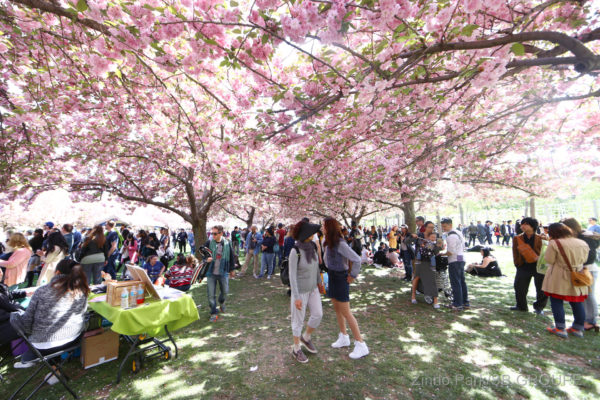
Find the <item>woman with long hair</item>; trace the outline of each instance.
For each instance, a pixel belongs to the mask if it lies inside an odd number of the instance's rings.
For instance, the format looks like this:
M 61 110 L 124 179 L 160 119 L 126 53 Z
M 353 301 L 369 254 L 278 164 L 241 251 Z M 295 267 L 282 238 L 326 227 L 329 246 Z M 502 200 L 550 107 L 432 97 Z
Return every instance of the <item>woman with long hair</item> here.
M 600 328 L 597 323 L 598 310 L 598 306 L 595 294 L 596 286 L 596 282 L 599 276 L 596 264 L 597 249 L 599 245 L 600 235 L 589 232 L 585 234 L 579 222 L 573 218 L 569 218 L 562 221 L 562 222 L 571 229 L 575 237 L 586 242 L 589 248 L 587 260 L 584 263 L 584 267 L 588 269 L 593 278 L 593 282 L 589 289 L 588 297 L 584 301 L 585 316 L 584 329 L 589 330 L 600 331 Z
M 466 271 L 468 274 L 484 277 L 498 277 L 502 275 L 500 268 L 496 259 L 491 253 L 489 248 L 483 247 L 480 251 L 482 256 L 482 260 L 480 264 L 474 263 L 468 265 Z
M 14 233 L 10 238 L 8 245 L 13 248 L 12 254 L 7 261 L 0 260 L 0 266 L 5 267 L 4 278 L 4 283 L 8 286 L 10 286 L 24 282 L 27 274 L 27 266 L 32 254 L 31 248 L 27 240 L 23 234 L 19 233 Z
M 41 257 L 41 260 L 44 264 L 39 276 L 37 283 L 37 286 L 46 285 L 53 277 L 58 263 L 67 256 L 69 247 L 62 234 L 58 231 L 53 231 L 48 235 L 46 251 L 38 250 L 37 254 Z
M 12 326 L 17 326 L 23 330 L 32 344 L 44 355 L 51 354 L 74 345 L 85 328 L 84 314 L 87 308 L 87 297 L 90 291 L 87 282 L 87 278 L 80 264 L 73 260 L 64 259 L 57 263 L 55 272 L 50 282 L 38 288 L 31 298 L 29 305 L 24 313 L 11 313 L 10 319 Z M 36 365 L 33 361 L 37 356 L 29 349 L 13 367 L 18 368 L 26 368 Z M 58 382 L 56 378 L 48 380 L 50 384 Z
M 424 223 L 425 230 L 423 233 L 419 233 L 419 237 L 417 238 L 415 248 L 416 255 L 414 272 L 412 284 L 411 301 L 412 304 L 417 304 L 416 295 L 417 289 L 423 293 L 428 297 L 433 299 L 433 308 L 439 309 L 438 298 L 438 289 L 436 281 L 435 258 L 442 248 L 437 241 L 437 236 L 434 231 L 434 224 L 430 220 Z M 421 283 L 422 289 L 419 289 L 419 283 Z
M 121 262 L 122 265 L 126 265 L 127 263 L 136 264 L 138 259 L 138 244 L 133 234 L 134 233 L 128 233 L 127 237 L 124 242 L 123 246 L 124 252 Z
M 350 248 L 344 239 L 339 222 L 331 217 L 327 217 L 323 224 L 325 239 L 324 261 L 328 269 L 329 285 L 329 294 L 335 310 L 339 329 L 338 340 L 331 345 L 335 348 L 350 347 L 350 340 L 346 328 L 346 322 L 352 331 L 355 341 L 355 348 L 349 355 L 353 360 L 369 355 L 369 350 L 361 335 L 358 324 L 350 309 L 349 298 L 349 286 L 359 274 L 361 265 L 360 256 Z M 349 271 L 349 264 L 353 265 Z
M 585 286 L 574 286 L 571 280 L 571 272 L 584 270 L 584 264 L 588 257 L 589 247 L 585 242 L 572 236 L 572 231 L 563 223 L 554 223 L 549 225 L 549 236 L 550 240 L 545 255 L 545 262 L 549 265 L 543 280 L 542 289 L 550 299 L 551 307 L 555 323 L 555 327 L 548 327 L 547 331 L 562 338 L 567 338 L 569 333 L 577 337 L 583 337 L 583 333 L 585 317 L 585 312 L 583 303 L 589 292 L 589 288 Z M 574 321 L 572 326 L 566 329 L 563 301 L 569 302 L 573 312 Z
M 79 258 L 83 271 L 88 279 L 88 283 L 100 284 L 102 280 L 102 270 L 107 261 L 108 257 L 109 246 L 106 240 L 103 227 L 100 225 L 96 225 L 93 229 L 90 234 L 87 235 L 81 247 Z

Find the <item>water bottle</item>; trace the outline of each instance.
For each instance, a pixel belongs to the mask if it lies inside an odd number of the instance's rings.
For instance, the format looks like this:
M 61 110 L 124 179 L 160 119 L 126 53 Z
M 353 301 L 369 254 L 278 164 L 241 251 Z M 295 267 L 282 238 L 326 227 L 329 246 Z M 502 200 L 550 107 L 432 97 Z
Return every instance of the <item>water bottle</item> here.
M 123 289 L 121 293 L 121 308 L 125 309 L 128 308 L 129 304 L 129 298 L 127 289 Z
M 130 290 L 129 297 L 129 303 L 130 307 L 135 308 L 137 304 L 137 290 L 135 286 L 132 286 Z
M 144 303 L 144 288 L 143 290 L 141 283 L 138 287 L 137 292 L 137 304 L 139 305 Z

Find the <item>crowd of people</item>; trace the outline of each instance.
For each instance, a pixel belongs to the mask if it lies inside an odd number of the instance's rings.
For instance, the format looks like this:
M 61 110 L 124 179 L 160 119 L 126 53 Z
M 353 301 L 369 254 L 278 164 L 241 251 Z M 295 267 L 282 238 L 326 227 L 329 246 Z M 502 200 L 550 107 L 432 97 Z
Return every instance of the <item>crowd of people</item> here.
M 83 298 L 89 293 L 89 286 L 102 283 L 103 273 L 115 280 L 123 265 L 130 263 L 142 266 L 153 283 L 186 291 L 190 289 L 195 270 L 203 265 L 206 276 L 210 321 L 215 322 L 225 310 L 230 278 L 243 278 L 251 265 L 254 279 L 270 279 L 285 266 L 289 278 L 292 339 L 292 354 L 299 363 L 309 362 L 303 349 L 310 353 L 318 352 L 311 338 L 323 318 L 321 295 L 325 293 L 331 298 L 339 330 L 337 340 L 330 345 L 335 348 L 350 347 L 349 327 L 354 339 L 354 349 L 349 355 L 353 360 L 368 355 L 369 351 L 350 306 L 350 285 L 360 274 L 361 264 L 393 268 L 411 285 L 411 304 L 417 304 L 418 293 L 435 309 L 441 308 L 438 298 L 442 292 L 449 300 L 448 309 L 459 312 L 471 308 L 465 273 L 487 277 L 501 275 L 499 264 L 488 246 L 493 236 L 502 238 L 501 246 L 511 245 L 516 274 L 514 280 L 515 303 L 511 310 L 528 311 L 527 294 L 532 278 L 536 289 L 535 313 L 542 315 L 549 300 L 554 323 L 547 331 L 562 338 L 570 336 L 582 337 L 585 330 L 599 330 L 597 322 L 598 308 L 595 296 L 595 282 L 598 277 L 596 255 L 600 237 L 600 229 L 595 218 L 589 218 L 587 231 L 572 217 L 545 226 L 533 218 L 523 217 L 513 225 L 508 221 L 495 225 L 490 222 L 455 227 L 451 218 L 443 218 L 437 229 L 435 224 L 419 216 L 415 221 L 417 229 L 412 233 L 407 225 L 388 227 L 363 227 L 354 223 L 344 228 L 335 218 L 327 218 L 320 224 L 312 223 L 306 218 L 292 225 L 269 226 L 259 231 L 256 226 L 228 231 L 218 224 L 207 232 L 209 238 L 196 260 L 193 232 L 182 229 L 171 232 L 161 227 L 158 232 L 119 227 L 112 221 L 78 232 L 70 223 L 59 227 L 48 221 L 40 228 L 23 233 L 12 231 L 0 257 L 2 280 L 6 286 L 33 286 L 37 274 L 37 289 L 25 314 L 0 303 L 3 309 L 0 331 L 6 332 L 4 344 L 17 334 L 10 327 L 17 323 L 40 349 L 50 351 L 69 345 L 80 332 L 81 314 L 85 309 Z M 476 238 L 480 243 L 474 247 L 481 255 L 481 262 L 466 265 L 465 254 Z M 574 315 L 573 326 L 566 327 L 564 301 L 569 303 Z M 68 307 L 74 314 L 66 317 L 58 315 L 58 305 Z M 16 367 L 28 367 L 28 359 L 26 355 Z M 51 326 L 51 339 L 39 333 Z M 238 260 L 243 251 L 246 258 L 242 266 Z M 305 328 L 304 323 L 307 310 L 311 313 Z M 122 270 L 121 279 L 127 279 L 127 272 Z M 325 286 L 323 271 L 327 273 Z

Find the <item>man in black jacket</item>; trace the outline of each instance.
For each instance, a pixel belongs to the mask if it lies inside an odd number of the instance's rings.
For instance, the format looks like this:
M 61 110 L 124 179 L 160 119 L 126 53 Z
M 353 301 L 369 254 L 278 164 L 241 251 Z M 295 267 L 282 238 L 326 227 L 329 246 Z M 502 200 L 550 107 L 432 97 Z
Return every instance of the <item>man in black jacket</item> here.
M 177 242 L 179 246 L 180 252 L 181 254 L 185 253 L 185 252 L 188 236 L 184 229 L 180 229 L 180 231 L 177 236 Z

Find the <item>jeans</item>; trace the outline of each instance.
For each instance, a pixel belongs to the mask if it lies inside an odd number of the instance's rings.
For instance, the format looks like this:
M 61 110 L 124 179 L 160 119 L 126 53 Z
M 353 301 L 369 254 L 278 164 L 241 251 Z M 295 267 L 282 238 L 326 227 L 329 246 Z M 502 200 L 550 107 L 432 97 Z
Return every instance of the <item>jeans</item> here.
M 265 268 L 266 266 L 268 275 L 270 276 L 273 274 L 275 255 L 275 253 L 267 253 L 263 252 L 262 255 L 262 261 L 261 265 L 260 276 L 264 276 Z
M 555 323 L 556 328 L 563 330 L 566 328 L 565 319 L 565 314 L 563 304 L 563 300 L 550 297 L 551 307 Z M 571 306 L 573 312 L 574 320 L 572 327 L 578 330 L 583 330 L 584 327 L 585 313 L 583 302 L 568 302 Z
M 465 261 L 457 261 L 449 263 L 448 268 L 449 277 L 452 289 L 453 295 L 453 305 L 457 307 L 462 307 L 469 304 L 468 295 L 468 291 L 465 279 L 464 271 Z
M 218 314 L 217 306 L 216 301 L 216 288 L 218 282 L 220 290 L 219 299 L 219 303 L 221 306 L 224 305 L 228 291 L 228 284 L 229 274 L 223 275 L 212 275 L 206 277 L 207 281 L 207 292 L 211 315 Z
M 181 254 L 185 253 L 186 246 L 186 242 L 184 241 L 180 242 L 178 242 L 179 247 L 180 251 Z
M 101 273 L 104 266 L 104 262 L 100 262 L 102 263 L 84 264 L 81 266 L 88 280 L 88 284 L 100 284 L 102 281 Z
M 282 263 L 282 258 L 283 246 L 279 246 L 279 248 L 276 252 L 274 249 L 273 255 L 274 253 L 274 258 L 273 265 L 276 266 L 280 265 L 281 261 Z
M 407 250 L 401 250 L 401 257 L 403 262 L 406 275 L 406 280 L 412 280 L 412 274 L 413 270 L 412 265 L 412 260 L 410 252 Z
M 508 235 L 504 235 L 502 241 L 502 245 L 510 246 L 509 245 L 509 244 L 511 236 L 507 234 Z
M 239 258 L 239 242 L 232 242 L 232 247 L 234 254 L 238 256 Z
M 524 311 L 528 311 L 527 298 L 527 294 L 530 284 L 532 278 L 534 278 L 534 282 L 536 289 L 536 300 L 533 304 L 534 310 L 543 310 L 547 303 L 548 297 L 542 292 L 542 284 L 544 279 L 544 275 L 537 273 L 535 269 L 531 269 L 526 267 L 517 267 L 514 283 L 515 295 L 517 308 Z
M 111 275 L 112 279 L 116 281 L 116 272 L 115 263 L 119 256 L 119 254 L 116 250 L 112 255 L 109 256 L 107 264 L 104 266 L 103 271 Z
M 596 318 L 598 314 L 598 305 L 595 297 L 596 283 L 599 274 L 598 271 L 590 271 L 593 277 L 593 283 L 589 288 L 589 292 L 588 296 L 584 302 L 585 316 L 585 321 L 589 324 L 596 325 Z

